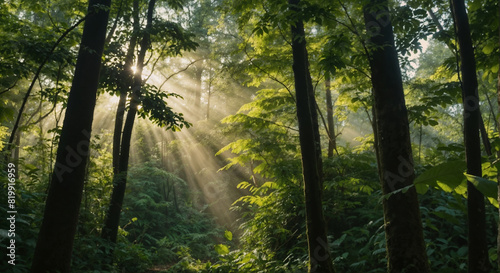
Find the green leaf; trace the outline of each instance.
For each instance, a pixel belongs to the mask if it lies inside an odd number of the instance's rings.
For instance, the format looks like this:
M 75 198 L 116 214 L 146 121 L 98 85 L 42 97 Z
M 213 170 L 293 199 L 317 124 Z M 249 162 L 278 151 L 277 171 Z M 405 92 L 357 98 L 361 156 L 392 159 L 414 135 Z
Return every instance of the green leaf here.
M 417 191 L 422 194 L 426 191 L 427 187 L 424 185 L 430 186 L 435 188 L 439 188 L 447 192 L 451 192 L 454 191 L 460 194 L 464 194 L 466 189 L 465 178 L 463 172 L 466 167 L 466 163 L 463 161 L 451 161 L 433 167 L 427 170 L 417 177 L 414 181 Z
M 411 187 L 415 186 L 415 183 L 414 185 L 410 185 L 402 188 L 400 189 L 395 190 L 389 193 L 382 196 L 382 198 L 385 198 L 387 200 L 392 196 L 396 194 L 401 193 L 405 194 Z
M 229 247 L 227 245 L 221 244 L 219 244 L 214 246 L 216 251 L 219 255 L 225 255 L 229 253 Z
M 438 125 L 438 122 L 435 120 L 428 120 L 428 122 L 430 126 L 434 126 Z
M 231 231 L 226 230 L 224 234 L 224 236 L 228 241 L 232 241 L 233 236 Z
M 495 46 L 491 44 L 486 44 L 483 48 L 483 50 L 482 48 L 483 53 L 488 55 L 488 54 L 492 53 L 495 48 Z
M 487 197 L 490 202 L 491 203 L 496 207 L 498 208 L 498 204 L 497 200 L 498 196 L 498 186 L 497 182 L 492 181 L 488 179 L 481 177 L 465 173 L 464 174 L 468 180 L 470 182 L 486 197 Z
M 491 72 L 496 74 L 497 73 L 498 73 L 499 68 L 499 64 L 497 64 L 491 67 Z

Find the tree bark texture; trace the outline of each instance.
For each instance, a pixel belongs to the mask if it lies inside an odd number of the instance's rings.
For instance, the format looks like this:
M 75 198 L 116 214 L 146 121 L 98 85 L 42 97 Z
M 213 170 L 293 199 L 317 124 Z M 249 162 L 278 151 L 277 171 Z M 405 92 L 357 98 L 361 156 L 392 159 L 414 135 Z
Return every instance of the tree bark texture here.
M 467 169 L 467 173 L 473 175 L 482 176 L 480 141 L 479 129 L 480 117 L 480 113 L 475 59 L 467 13 L 465 4 L 463 0 L 450 0 L 452 13 L 455 23 L 455 27 L 458 40 L 460 59 L 461 64 L 460 68 L 462 76 L 462 95 L 464 111 L 464 135 Z M 486 237 L 486 224 L 484 195 L 474 187 L 472 183 L 467 182 L 468 231 L 468 272 L 473 273 L 490 272 L 491 266 L 488 253 Z
M 499 215 L 499 219 L 497 231 L 497 257 L 500 257 L 500 207 L 498 211 Z M 500 112 L 500 68 L 497 75 L 498 82 L 497 80 L 497 101 L 498 109 Z M 497 199 L 500 203 L 500 171 L 497 175 L 498 187 L 498 199 Z M 500 132 L 500 115 L 498 115 L 497 120 L 498 131 Z M 499 19 L 500 17 L 500 0 L 497 3 Z M 498 44 L 500 48 L 500 23 L 498 27 L 499 31 L 499 39 Z M 497 258 L 497 262 L 499 270 L 500 272 L 500 258 Z M 498 151 L 497 154 L 497 158 L 500 158 L 500 151 Z M 500 57 L 498 61 L 498 62 L 500 66 Z
M 35 249 L 31 271 L 35 273 L 46 272 L 59 272 L 63 273 L 70 272 L 70 267 L 73 244 L 76 231 L 89 150 L 90 137 L 97 91 L 99 75 L 109 12 L 110 0 L 90 0 L 87 18 L 85 23 L 73 80 L 68 100 L 66 112 L 57 152 L 54 169 L 45 208 L 43 220 Z
M 310 263 L 308 272 L 334 272 L 331 256 L 328 246 L 326 224 L 323 213 L 322 202 L 323 178 L 320 139 L 315 97 L 309 70 L 308 54 L 306 48 L 304 25 L 301 19 L 293 18 L 291 29 L 292 37 L 293 69 L 295 82 L 297 115 L 299 126 L 299 136 L 301 149 L 306 211 L 306 220 L 309 257 Z M 290 9 L 298 14 L 299 12 L 299 0 L 288 0 Z
M 133 74 L 132 67 L 134 59 L 136 46 L 137 46 L 137 34 L 139 31 L 139 0 L 134 0 L 133 5 L 133 33 L 131 36 L 129 44 L 125 58 L 124 67 L 120 74 L 120 78 L 117 84 L 118 91 L 120 96 L 115 117 L 115 121 L 113 137 L 113 150 L 112 154 L 113 158 L 113 173 L 116 174 L 119 172 L 119 165 L 121 137 L 127 97 L 132 84 Z
M 103 228 L 102 237 L 112 242 L 116 242 L 121 210 L 123 203 L 126 188 L 128 169 L 130 147 L 131 139 L 134 123 L 141 97 L 142 79 L 142 73 L 145 60 L 145 56 L 150 46 L 150 29 L 152 28 L 153 16 L 156 0 L 150 0 L 148 5 L 147 22 L 146 29 L 142 38 L 140 51 L 138 55 L 131 96 L 130 108 L 127 115 L 122 134 L 119 164 L 119 172 L 115 174 L 113 179 L 114 183 L 109 209 L 106 217 L 105 224 Z
M 330 73 L 326 71 L 325 80 L 326 97 L 327 111 L 328 134 L 329 138 L 328 153 L 328 158 L 329 158 L 333 157 L 333 153 L 336 148 L 336 138 L 334 124 L 333 106 L 331 90 L 331 82 Z
M 395 45 L 389 11 L 385 0 L 372 0 L 364 8 L 364 16 L 367 33 L 369 37 L 368 43 L 374 104 L 373 108 L 375 128 L 376 149 L 378 155 L 379 173 L 384 195 L 393 194 L 383 200 L 384 216 L 388 263 L 388 273 L 410 272 L 419 273 L 430 273 L 425 247 L 421 218 L 416 190 L 412 187 L 414 178 L 414 171 L 407 113 L 404 96 L 401 73 Z M 407 191 L 393 192 L 409 186 Z

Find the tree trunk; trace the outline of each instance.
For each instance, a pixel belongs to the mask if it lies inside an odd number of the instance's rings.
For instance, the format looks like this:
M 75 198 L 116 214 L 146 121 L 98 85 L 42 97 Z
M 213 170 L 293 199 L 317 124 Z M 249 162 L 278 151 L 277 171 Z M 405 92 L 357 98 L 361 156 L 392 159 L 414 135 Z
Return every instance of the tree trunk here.
M 464 132 L 465 148 L 467 167 L 467 173 L 478 176 L 482 176 L 481 157 L 479 129 L 480 117 L 478 90 L 478 85 L 476 73 L 476 66 L 468 19 L 465 4 L 463 0 L 451 0 L 451 10 L 454 20 L 458 41 L 461 65 L 460 67 L 462 75 L 462 91 L 464 111 Z M 474 187 L 472 183 L 468 182 L 467 186 L 468 198 L 467 196 L 468 218 L 468 272 L 473 273 L 490 272 L 491 268 L 489 260 L 486 237 L 486 229 L 485 206 L 483 194 Z
M 127 179 L 130 147 L 132 133 L 136 114 L 140 103 L 142 83 L 142 74 L 146 53 L 150 45 L 150 30 L 152 26 L 154 7 L 157 0 L 150 0 L 148 6 L 147 23 L 141 43 L 141 48 L 138 56 L 131 97 L 130 108 L 127 114 L 122 136 L 120 154 L 120 159 L 118 164 L 119 168 L 119 172 L 113 177 L 114 185 L 108 211 L 102 233 L 102 238 L 106 239 L 112 242 L 116 242 L 121 210 L 122 208 L 125 192 Z
M 426 253 L 417 193 L 413 186 L 414 172 L 408 119 L 398 58 L 394 43 L 394 37 L 386 0 L 372 0 L 364 9 L 365 24 L 369 38 L 368 46 L 370 50 L 369 62 L 371 70 L 374 104 L 373 109 L 374 115 L 376 147 L 378 153 L 379 173 L 384 195 L 394 193 L 388 198 L 384 198 L 383 202 L 388 264 L 388 273 L 414 272 L 418 273 L 430 271 Z M 406 187 L 410 188 L 405 192 L 392 193 Z
M 295 82 L 297 115 L 299 126 L 299 135 L 301 150 L 306 212 L 306 221 L 309 257 L 309 272 L 334 272 L 331 256 L 328 245 L 326 224 L 323 213 L 322 201 L 323 179 L 321 152 L 319 133 L 318 120 L 316 105 L 309 68 L 308 55 L 306 48 L 305 34 L 302 19 L 293 18 L 293 22 L 291 28 L 292 37 L 293 69 Z M 299 12 L 299 0 L 289 0 L 290 11 Z
M 90 0 L 89 5 L 87 19 L 85 23 L 73 81 L 68 100 L 67 108 L 59 143 L 56 160 L 45 208 L 43 221 L 40 230 L 31 268 L 31 272 L 70 272 L 70 267 L 73 243 L 77 225 L 84 181 L 85 171 L 89 154 L 89 144 L 98 84 L 99 74 L 109 12 L 110 0 Z
M 333 157 L 333 153 L 336 148 L 336 138 L 334 124 L 333 107 L 331 91 L 330 73 L 326 71 L 325 76 L 325 82 L 326 96 L 327 112 L 328 134 L 329 139 L 328 152 L 328 158 L 329 158 Z
M 120 95 L 116 113 L 115 118 L 114 130 L 113 135 L 112 161 L 113 165 L 113 174 L 115 175 L 119 173 L 119 164 L 121 141 L 121 137 L 124 117 L 126 105 L 126 101 L 128 92 L 124 89 L 120 90 Z
M 497 79 L 498 79 L 497 84 L 497 98 L 498 110 L 500 114 L 500 69 L 498 70 Z M 499 216 L 497 240 L 497 257 L 500 257 L 500 208 L 498 209 Z M 498 186 L 498 200 L 500 204 L 500 171 L 497 176 Z M 500 133 L 500 115 L 499 115 L 497 121 L 498 130 Z M 500 258 L 497 258 L 497 262 L 499 271 L 500 273 Z M 500 17 L 500 0 L 498 2 L 498 14 Z M 500 47 L 500 23 L 499 26 L 499 45 Z M 497 154 L 497 158 L 500 158 L 500 151 L 498 151 Z M 498 61 L 500 65 L 500 57 Z
M 194 101 L 195 111 L 198 111 L 198 114 L 202 112 L 200 108 L 201 104 L 202 84 L 203 63 L 202 60 L 195 65 L 195 80 L 194 97 Z
M 117 85 L 120 95 L 115 118 L 115 123 L 113 137 L 113 149 L 112 153 L 113 159 L 113 173 L 116 175 L 119 171 L 120 146 L 123 122 L 125 112 L 127 95 L 132 84 L 130 79 L 133 79 L 133 75 L 132 66 L 135 54 L 135 50 L 137 43 L 137 34 L 139 31 L 139 0 L 134 0 L 133 5 L 133 33 L 131 36 L 129 46 L 127 50 L 127 54 L 125 58 L 124 67 L 120 74 L 120 78 Z
M 20 129 L 15 136 L 15 141 L 13 149 L 15 149 L 14 150 L 11 157 L 12 158 L 10 162 L 12 162 L 17 166 L 19 166 L 20 148 L 21 142 L 21 138 L 22 132 Z M 19 172 L 16 172 L 15 174 L 15 178 L 18 179 L 19 179 Z
M 209 72 L 208 88 L 207 93 L 207 103 L 206 116 L 206 120 L 208 121 L 210 117 L 211 98 L 212 94 L 212 73 L 210 70 Z

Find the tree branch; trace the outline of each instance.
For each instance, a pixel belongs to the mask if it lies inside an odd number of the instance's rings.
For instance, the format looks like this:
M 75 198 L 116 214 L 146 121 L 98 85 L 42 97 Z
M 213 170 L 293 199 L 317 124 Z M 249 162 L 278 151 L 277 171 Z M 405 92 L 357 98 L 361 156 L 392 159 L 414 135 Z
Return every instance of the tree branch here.
M 19 126 L 19 123 L 25 107 L 31 92 L 36 82 L 40 75 L 42 70 L 45 65 L 49 60 L 55 50 L 63 39 L 73 30 L 79 25 L 86 20 L 87 16 L 85 16 L 78 21 L 72 26 L 65 31 L 58 39 L 54 44 L 48 54 L 39 66 L 31 83 L 23 99 L 23 101 L 17 117 L 8 142 L 4 149 L 9 151 L 15 137 L 16 132 Z
M 206 58 L 203 58 L 195 60 L 190 63 L 184 68 L 172 74 L 167 77 L 162 73 L 161 72 L 159 73 L 163 75 L 162 76 L 166 77 L 166 78 L 163 82 L 159 87 L 158 89 L 161 90 L 161 89 L 166 82 L 170 79 L 176 75 L 177 75 L 185 71 L 192 65 L 197 62 L 205 59 Z

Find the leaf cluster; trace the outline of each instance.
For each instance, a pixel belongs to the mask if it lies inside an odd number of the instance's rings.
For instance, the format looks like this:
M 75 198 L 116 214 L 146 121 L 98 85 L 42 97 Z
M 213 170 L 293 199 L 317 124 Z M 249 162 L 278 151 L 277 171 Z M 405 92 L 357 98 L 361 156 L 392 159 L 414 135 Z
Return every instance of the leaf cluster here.
M 172 97 L 182 98 L 181 96 L 174 93 L 165 93 L 153 86 L 147 84 L 142 87 L 141 98 L 142 107 L 137 111 L 140 118 L 148 118 L 155 124 L 161 127 L 165 127 L 168 130 L 172 130 L 177 131 L 181 129 L 185 126 L 189 128 L 191 125 L 189 122 L 185 121 L 182 113 L 178 113 L 173 111 L 172 107 L 168 106 L 167 98 Z

